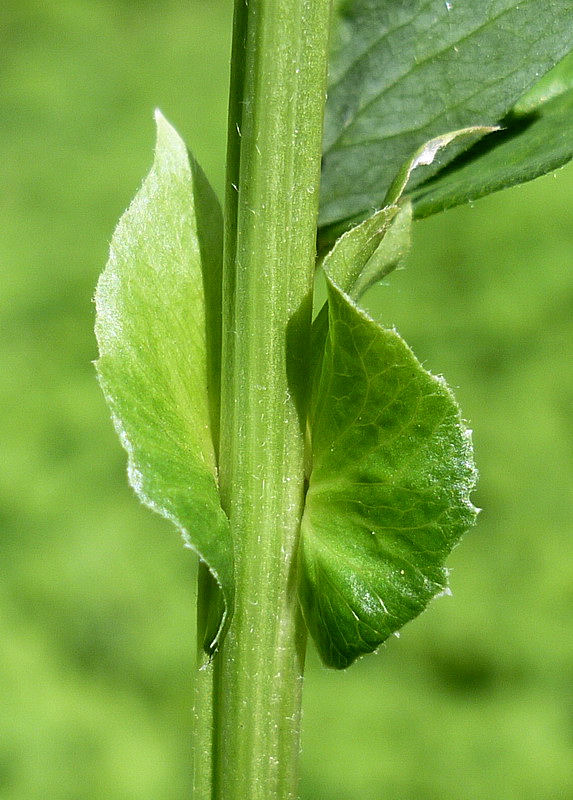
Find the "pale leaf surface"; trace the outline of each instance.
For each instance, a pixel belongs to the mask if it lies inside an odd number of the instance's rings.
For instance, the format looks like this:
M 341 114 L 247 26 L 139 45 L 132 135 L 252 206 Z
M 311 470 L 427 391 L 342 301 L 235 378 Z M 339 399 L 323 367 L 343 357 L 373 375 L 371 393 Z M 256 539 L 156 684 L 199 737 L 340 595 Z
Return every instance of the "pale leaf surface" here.
M 108 264 L 100 279 L 96 295 L 97 318 L 96 329 L 100 354 L 96 369 L 118 433 L 128 455 L 128 477 L 142 502 L 177 525 L 186 542 L 206 563 L 223 593 L 227 618 L 233 603 L 233 561 L 229 525 L 219 501 L 213 425 L 217 404 L 217 355 L 207 358 L 207 333 L 218 338 L 216 309 L 221 253 L 221 212 L 213 192 L 176 131 L 157 114 L 157 144 L 153 167 L 113 235 Z M 220 617 L 213 623 L 207 644 L 212 649 L 225 622 Z

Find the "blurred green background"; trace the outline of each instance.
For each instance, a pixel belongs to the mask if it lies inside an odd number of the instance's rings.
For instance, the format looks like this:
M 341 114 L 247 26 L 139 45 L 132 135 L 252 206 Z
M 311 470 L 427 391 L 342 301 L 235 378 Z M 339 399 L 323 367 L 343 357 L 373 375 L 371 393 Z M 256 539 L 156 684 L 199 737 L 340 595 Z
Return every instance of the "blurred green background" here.
M 114 225 L 150 165 L 154 136 L 152 110 L 158 105 L 186 139 L 220 193 L 222 187 L 231 9 L 229 0 L 4 0 L 0 12 L 0 230 L 1 518 L 0 645 L 0 800 L 179 800 L 190 796 L 194 563 L 169 525 L 139 506 L 125 480 L 125 461 L 95 380 L 92 295 Z M 304 800 L 472 800 L 498 798 L 538 800 L 573 797 L 573 168 L 419 224 L 408 267 L 370 295 L 370 307 L 379 318 L 398 327 L 427 367 L 448 377 L 473 428 L 481 479 L 475 501 L 484 509 L 478 523 L 451 559 L 453 598 L 442 599 L 387 646 L 343 674 L 324 670 L 311 650 L 306 680 L 302 793 Z

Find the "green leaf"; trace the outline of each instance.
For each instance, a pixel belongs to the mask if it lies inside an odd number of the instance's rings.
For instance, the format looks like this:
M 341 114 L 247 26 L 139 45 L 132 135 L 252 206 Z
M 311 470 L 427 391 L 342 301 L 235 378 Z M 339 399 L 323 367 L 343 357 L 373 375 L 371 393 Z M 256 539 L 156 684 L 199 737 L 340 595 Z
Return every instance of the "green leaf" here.
M 470 435 L 463 424 L 455 399 L 443 380 L 426 372 L 398 334 L 375 323 L 328 278 L 328 334 L 311 416 L 312 466 L 301 531 L 299 593 L 306 622 L 325 664 L 342 669 L 363 653 L 369 652 L 423 610 L 432 597 L 447 591 L 446 556 L 474 520 L 476 511 L 468 498 L 475 481 Z
M 549 101 L 573 88 L 573 51 L 551 70 L 527 92 L 523 95 L 512 109 L 512 113 L 519 116 L 530 114 Z
M 446 152 L 451 144 L 464 140 L 474 142 L 486 134 L 499 130 L 499 126 L 477 126 L 446 133 L 425 143 L 402 165 L 390 186 L 383 201 L 381 211 L 376 212 L 360 225 L 363 215 L 359 214 L 356 218 L 337 223 L 319 229 L 318 240 L 319 253 L 329 249 L 333 242 L 342 246 L 348 234 L 354 235 L 364 226 L 367 231 L 376 226 L 378 220 L 386 219 L 389 224 L 414 172 L 419 172 L 435 163 L 445 149 Z M 360 252 L 356 252 L 357 260 L 353 260 L 353 251 L 349 250 L 347 261 L 353 265 L 348 268 L 354 270 L 361 269 L 362 260 Z M 339 286 L 344 287 L 344 282 L 335 279 Z
M 96 369 L 119 436 L 128 454 L 128 479 L 143 503 L 174 523 L 188 546 L 197 552 L 222 590 L 225 608 L 207 632 L 209 650 L 215 648 L 233 607 L 233 559 L 229 525 L 219 500 L 214 440 L 218 401 L 218 352 L 207 353 L 207 340 L 219 341 L 220 312 L 218 308 L 222 242 L 222 218 L 219 205 L 204 176 L 174 129 L 157 113 L 157 142 L 153 167 L 113 235 L 108 263 L 99 280 L 96 295 L 96 331 L 100 354 Z
M 380 281 L 396 268 L 410 248 L 412 211 L 410 203 L 406 203 L 401 206 L 395 205 L 387 206 L 341 236 L 324 259 L 323 269 L 338 286 L 355 300 L 359 299 L 371 286 Z
M 424 142 L 451 131 L 472 126 L 490 126 L 499 122 L 527 89 L 573 48 L 573 4 L 568 0 L 408 0 L 338 0 L 335 12 L 325 128 L 320 224 L 325 227 L 359 215 L 363 218 L 380 206 L 399 168 Z M 453 158 L 463 147 L 449 149 L 448 158 Z
M 562 166 L 573 158 L 573 89 L 533 108 L 528 114 L 516 114 L 508 117 L 502 130 L 489 136 L 466 153 L 460 156 L 432 180 L 416 188 L 412 194 L 416 218 L 421 218 L 457 205 L 469 202 L 496 191 L 534 179 Z
M 327 278 L 333 281 L 354 300 L 358 300 L 364 293 L 376 283 L 381 281 L 396 268 L 409 251 L 411 243 L 412 207 L 408 201 L 398 206 L 389 206 L 376 213 L 362 223 L 347 231 L 339 238 L 323 260 L 322 267 Z M 312 397 L 314 398 L 318 389 L 317 377 L 321 368 L 328 330 L 328 305 L 326 302 L 314 321 L 312 328 L 312 363 L 311 367 L 312 383 Z
M 485 135 L 499 130 L 499 126 L 475 126 L 447 133 L 434 138 L 422 145 L 405 163 L 400 169 L 389 188 L 384 201 L 384 206 L 398 202 L 404 193 L 415 171 L 436 164 L 438 156 L 453 143 L 458 143 L 463 140 L 475 142 Z

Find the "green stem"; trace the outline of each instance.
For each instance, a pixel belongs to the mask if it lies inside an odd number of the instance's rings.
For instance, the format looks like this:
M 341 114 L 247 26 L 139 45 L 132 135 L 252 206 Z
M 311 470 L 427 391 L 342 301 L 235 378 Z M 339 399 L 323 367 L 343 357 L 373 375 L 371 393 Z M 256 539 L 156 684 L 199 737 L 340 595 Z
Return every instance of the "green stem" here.
M 197 576 L 197 650 L 194 705 L 193 778 L 193 797 L 199 800 L 210 797 L 213 767 L 213 675 L 214 667 L 204 649 L 204 634 L 207 617 L 207 604 L 209 596 L 209 574 L 205 565 L 199 561 Z
M 236 605 L 231 627 L 215 661 L 215 729 L 212 797 L 218 800 L 283 800 L 296 797 L 302 677 L 306 636 L 296 597 L 296 553 L 304 495 L 304 447 L 305 365 L 308 361 L 323 113 L 331 0 L 251 0 L 236 0 L 228 180 L 238 188 L 229 187 L 223 311 L 223 358 L 220 475 L 222 498 L 233 530 L 236 568 Z

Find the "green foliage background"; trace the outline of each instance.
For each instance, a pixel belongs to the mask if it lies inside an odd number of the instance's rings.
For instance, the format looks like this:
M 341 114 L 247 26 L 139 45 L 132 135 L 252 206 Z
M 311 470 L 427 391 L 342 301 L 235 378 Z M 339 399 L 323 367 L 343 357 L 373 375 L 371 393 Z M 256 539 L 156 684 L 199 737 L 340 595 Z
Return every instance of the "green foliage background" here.
M 192 671 L 194 647 L 194 564 L 169 525 L 139 506 L 125 480 L 125 457 L 115 437 L 91 362 L 96 356 L 91 298 L 113 228 L 150 165 L 154 138 L 152 111 L 158 105 L 186 139 L 220 193 L 223 180 L 226 92 L 231 13 L 229 0 L 57 0 L 4 0 L 0 14 L 0 221 L 1 528 L 0 633 L 0 798 L 7 800 L 179 800 L 190 795 Z M 498 798 L 541 800 L 573 796 L 573 514 L 573 169 L 533 183 L 416 225 L 414 250 L 406 268 L 368 296 L 370 308 L 381 320 L 397 326 L 427 367 L 446 376 L 473 427 L 481 480 L 474 501 L 484 509 L 477 525 L 451 559 L 453 598 L 439 600 L 397 640 L 344 673 L 328 672 L 310 652 L 305 698 L 303 800 L 472 800 Z

